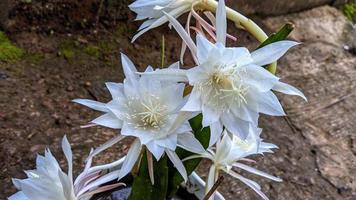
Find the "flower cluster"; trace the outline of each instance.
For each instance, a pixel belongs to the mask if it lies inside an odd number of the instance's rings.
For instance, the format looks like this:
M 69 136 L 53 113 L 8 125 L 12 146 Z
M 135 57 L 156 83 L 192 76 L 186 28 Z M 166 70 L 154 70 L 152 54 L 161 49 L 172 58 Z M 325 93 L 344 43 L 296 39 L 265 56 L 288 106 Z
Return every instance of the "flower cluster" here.
M 133 39 L 134 40 L 149 30 L 168 22 L 174 27 L 183 40 L 182 59 L 187 46 L 195 62 L 195 66 L 188 69 L 180 69 L 180 62 L 175 63 L 166 68 L 155 70 L 149 65 L 144 72 L 138 72 L 131 60 L 125 55 L 121 53 L 121 61 L 125 78 L 122 83 L 105 83 L 113 100 L 104 103 L 86 99 L 75 99 L 74 102 L 104 113 L 99 117 L 92 120 L 88 126 L 97 125 L 119 130 L 120 134 L 90 153 L 85 169 L 73 183 L 72 174 L 72 156 L 68 141 L 64 138 L 62 147 L 68 161 L 68 175 L 63 172 L 48 149 L 45 156 L 37 156 L 37 170 L 26 171 L 28 179 L 14 181 L 15 186 L 21 191 L 10 197 L 10 200 L 27 199 L 33 200 L 44 199 L 72 200 L 89 199 L 93 194 L 111 189 L 123 184 L 102 185 L 116 179 L 120 180 L 131 172 L 135 165 L 139 164 L 144 151 L 146 152 L 150 179 L 154 185 L 153 164 L 154 160 L 159 161 L 163 156 L 167 157 L 186 182 L 189 174 L 183 163 L 194 158 L 204 158 L 212 160 L 205 188 L 205 194 L 211 190 L 220 172 L 224 172 L 239 180 L 251 188 L 263 198 L 267 199 L 257 183 L 238 174 L 237 169 L 243 170 L 279 182 L 283 180 L 253 168 L 242 162 L 253 162 L 248 156 L 272 152 L 276 145 L 263 142 L 261 138 L 262 129 L 257 126 L 260 113 L 275 116 L 286 115 L 274 92 L 279 92 L 290 95 L 296 95 L 306 99 L 302 92 L 282 81 L 263 67 L 275 62 L 291 48 L 299 44 L 297 42 L 284 40 L 270 44 L 251 52 L 246 47 L 228 47 L 226 40 L 235 38 L 227 33 L 227 9 L 223 0 L 216 4 L 215 0 L 137 0 L 128 7 L 137 14 L 137 20 L 146 20 L 141 26 Z M 115 162 L 102 166 L 90 167 L 92 158 L 127 137 L 134 138 L 126 156 Z M 209 138 L 208 148 L 203 148 L 188 120 L 194 119 L 198 115 L 203 115 L 201 126 L 210 130 L 204 137 Z M 216 5 L 216 17 L 212 14 L 211 9 L 206 9 L 204 13 L 209 23 L 195 11 Z M 176 18 L 189 11 L 187 25 L 183 28 Z M 176 152 L 178 147 L 194 154 L 183 159 Z M 190 27 L 192 15 L 196 20 L 196 27 Z M 194 40 L 190 32 L 192 28 L 196 32 Z M 108 172 L 106 171 L 118 165 L 119 169 Z

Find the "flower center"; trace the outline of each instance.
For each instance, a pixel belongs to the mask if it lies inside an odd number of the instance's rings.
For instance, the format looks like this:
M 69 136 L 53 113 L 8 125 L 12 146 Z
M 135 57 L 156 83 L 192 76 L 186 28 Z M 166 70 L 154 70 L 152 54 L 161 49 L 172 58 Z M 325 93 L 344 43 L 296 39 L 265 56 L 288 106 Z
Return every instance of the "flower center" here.
M 198 87 L 202 92 L 202 96 L 207 104 L 218 109 L 227 110 L 229 109 L 231 105 L 236 105 L 240 107 L 242 103 L 247 103 L 245 96 L 247 92 L 248 87 L 244 85 L 241 76 L 237 70 L 233 67 L 217 67 L 217 70 L 210 74 L 207 79 L 199 84 Z
M 163 127 L 167 120 L 167 107 L 160 101 L 159 97 L 152 95 L 148 95 L 145 99 L 139 98 L 129 98 L 127 105 L 129 112 L 127 117 L 129 124 L 137 128 L 145 130 L 159 130 Z

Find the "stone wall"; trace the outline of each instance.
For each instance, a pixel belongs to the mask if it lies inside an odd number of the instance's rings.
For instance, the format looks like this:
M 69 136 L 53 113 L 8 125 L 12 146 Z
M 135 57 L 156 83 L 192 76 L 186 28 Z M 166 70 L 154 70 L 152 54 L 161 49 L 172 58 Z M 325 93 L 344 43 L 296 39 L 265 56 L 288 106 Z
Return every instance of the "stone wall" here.
M 348 0 L 227 0 L 227 4 L 241 12 L 248 15 L 254 14 L 263 15 L 278 15 L 301 11 L 320 6 L 325 5 L 339 5 L 348 2 Z

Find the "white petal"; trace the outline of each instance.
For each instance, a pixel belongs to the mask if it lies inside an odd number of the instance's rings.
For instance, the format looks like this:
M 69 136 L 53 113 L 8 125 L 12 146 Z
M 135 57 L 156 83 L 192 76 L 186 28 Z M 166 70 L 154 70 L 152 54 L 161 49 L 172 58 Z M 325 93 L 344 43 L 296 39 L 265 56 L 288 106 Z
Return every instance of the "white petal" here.
M 244 139 L 248 136 L 249 132 L 249 126 L 250 126 L 249 122 L 242 120 L 234 116 L 233 113 L 229 112 L 222 115 L 222 122 L 226 129 L 233 134 Z
M 167 81 L 178 82 L 188 82 L 188 79 L 186 74 L 187 72 L 187 70 L 177 69 L 172 68 L 169 68 L 165 69 L 157 69 L 157 70 L 153 72 L 149 72 L 139 73 L 145 76 L 149 76 L 157 80 Z
M 26 197 L 24 193 L 21 191 L 18 192 L 12 195 L 7 199 L 9 200 L 30 200 L 30 199 Z
M 118 83 L 108 82 L 107 81 L 106 86 L 111 94 L 112 98 L 113 99 L 122 98 L 124 96 L 123 85 L 122 83 Z
M 148 31 L 161 25 L 170 20 L 165 17 L 166 16 L 162 16 L 154 21 L 151 25 L 142 30 L 134 36 L 131 42 L 133 42 L 139 37 Z M 185 6 L 181 6 L 169 12 L 170 15 L 173 16 L 172 18 L 174 19 L 173 17 L 178 17 L 184 13 L 189 10 L 190 6 L 191 5 L 183 5 Z M 162 12 L 164 12 L 163 10 Z
M 109 140 L 108 141 L 97 148 L 90 154 L 87 160 L 91 158 L 92 158 L 100 153 L 105 150 L 109 148 L 115 144 L 119 142 L 123 139 L 125 138 L 125 136 L 119 135 L 118 135 L 113 138 Z
M 220 142 L 218 144 L 217 142 L 215 158 L 219 161 L 223 161 L 224 160 L 229 156 L 232 145 L 232 140 L 229 135 L 228 135 L 226 131 L 224 131 L 223 136 Z
M 200 93 L 196 90 L 198 89 L 194 88 L 193 89 L 188 98 L 188 100 L 187 102 L 181 110 L 184 111 L 192 112 L 201 111 L 201 104 Z
M 281 82 L 277 82 L 272 89 L 276 91 L 281 92 L 285 94 L 292 95 L 296 95 L 302 97 L 306 102 L 307 100 L 307 99 L 303 93 L 301 91 L 294 87 L 288 84 Z
M 167 148 L 173 151 L 175 151 L 177 144 L 177 134 L 172 134 L 168 136 L 167 137 L 155 140 L 155 143 L 160 146 L 164 148 Z
M 62 140 L 62 149 L 65 155 L 68 165 L 68 177 L 72 184 L 73 180 L 73 175 L 72 170 L 73 172 L 73 167 L 72 160 L 73 162 L 72 153 L 71 147 L 67 139 L 66 135 L 65 135 Z
M 195 55 L 197 55 L 197 48 L 195 44 L 191 38 L 185 30 L 175 18 L 168 14 L 164 12 L 165 15 L 170 22 L 173 26 L 177 32 L 183 40 L 185 42 L 192 53 L 194 59 L 195 58 L 196 60 Z
M 155 141 L 152 141 L 150 142 L 146 144 L 145 144 L 149 151 L 153 154 L 156 159 L 156 160 L 160 160 L 160 159 L 162 156 L 164 152 L 165 148 L 160 146 L 155 143 Z
M 281 57 L 291 48 L 299 44 L 298 42 L 290 41 L 280 41 L 268 45 L 257 50 L 251 53 L 252 57 L 254 61 L 254 64 L 262 66 L 272 63 L 276 61 Z
M 206 181 L 207 183 L 205 187 L 205 192 L 206 194 L 210 191 L 213 186 L 215 182 L 215 174 L 216 170 L 215 165 L 213 165 L 209 168 L 209 172 L 207 177 L 207 181 Z
M 227 23 L 226 17 L 226 13 L 225 0 L 219 0 L 218 7 L 216 13 L 216 28 L 217 42 L 219 42 L 224 45 L 226 44 Z
M 108 113 L 97 118 L 90 122 L 92 123 L 107 127 L 115 129 L 120 129 L 122 126 L 122 120 L 118 119 L 114 114 Z
M 239 106 L 241 107 L 235 106 L 235 107 L 231 109 L 234 115 L 242 120 L 249 122 L 255 125 L 259 124 L 258 123 L 259 114 L 257 112 L 250 109 L 247 106 L 243 105 Z
M 219 121 L 217 122 L 216 122 L 210 125 L 210 136 L 209 147 L 213 146 L 221 137 L 222 131 L 223 131 L 223 127 L 220 121 Z
M 260 92 L 265 92 L 271 90 L 276 83 L 278 83 L 279 79 L 279 78 L 275 76 L 271 73 L 262 67 L 261 66 L 250 64 L 252 65 L 249 65 L 244 68 L 247 74 L 246 75 L 243 79 L 245 83 L 252 87 L 257 89 L 259 93 Z
M 202 123 L 203 127 L 206 127 L 218 121 L 219 121 L 220 113 L 217 112 L 212 108 L 208 106 L 204 105 L 202 107 L 203 120 Z
M 259 195 L 265 200 L 268 200 L 268 197 L 261 191 L 261 187 L 255 182 L 249 179 L 243 177 L 236 173 L 231 170 L 229 173 L 233 177 L 238 179 L 251 188 Z
M 168 150 L 165 151 L 167 155 L 175 167 L 181 175 L 183 178 L 185 183 L 186 181 L 187 183 L 187 173 L 185 168 L 182 162 L 175 152 Z
M 268 174 L 266 173 L 251 167 L 241 163 L 235 163 L 233 166 L 237 167 L 252 173 L 269 179 L 279 182 L 282 182 L 282 179 L 279 178 Z
M 205 37 L 200 34 L 198 34 L 196 38 L 197 46 L 197 57 L 200 63 L 204 63 L 206 60 L 210 50 L 213 48 L 214 48 L 214 44 L 213 44 L 206 39 Z
M 128 152 L 124 162 L 119 172 L 119 179 L 120 179 L 126 176 L 131 171 L 137 160 L 140 154 L 141 150 L 141 145 L 139 140 L 137 139 L 136 139 L 131 146 Z
M 274 116 L 284 116 L 285 114 L 285 113 L 278 99 L 273 92 L 269 91 L 267 92 L 262 94 L 260 98 L 259 100 L 258 98 L 259 104 L 259 112 L 269 115 Z
M 138 75 L 136 73 L 137 71 L 135 66 L 132 62 L 125 54 L 121 53 L 121 60 L 123 69 L 125 76 L 128 80 L 136 80 L 138 79 Z
M 203 146 L 200 143 L 194 136 L 193 134 L 188 132 L 188 133 L 183 134 L 179 134 L 178 137 L 178 144 L 183 148 L 191 152 L 196 153 L 201 153 L 205 152 L 205 150 Z
M 83 105 L 95 110 L 104 112 L 108 112 L 108 110 L 105 103 L 103 103 L 87 99 L 74 99 L 73 102 Z
M 63 191 L 64 195 L 66 198 L 67 199 L 76 199 L 75 195 L 74 194 L 73 183 L 70 177 L 62 171 L 58 171 L 58 174 Z

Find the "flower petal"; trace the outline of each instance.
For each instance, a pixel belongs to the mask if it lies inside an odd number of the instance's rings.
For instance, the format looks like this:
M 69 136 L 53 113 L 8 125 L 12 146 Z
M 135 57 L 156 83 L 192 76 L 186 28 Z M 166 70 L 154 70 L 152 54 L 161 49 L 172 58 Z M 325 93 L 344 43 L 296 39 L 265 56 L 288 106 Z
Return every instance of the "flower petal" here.
M 107 82 L 106 85 L 106 86 L 111 94 L 112 98 L 113 99 L 122 98 L 124 96 L 123 85 L 122 83 Z
M 301 97 L 306 101 L 307 101 L 307 99 L 303 93 L 301 91 L 294 87 L 288 84 L 281 82 L 277 82 L 272 89 L 276 91 L 281 92 L 285 94 L 292 95 L 300 96 Z
M 62 140 L 62 149 L 65 155 L 68 165 L 68 177 L 71 183 L 73 183 L 73 165 L 72 160 L 73 162 L 72 153 L 71 147 L 66 136 L 67 135 L 65 135 Z
M 181 175 L 183 178 L 185 183 L 186 181 L 187 183 L 187 173 L 185 168 L 182 162 L 175 152 L 173 151 L 167 150 L 165 151 L 167 155 L 175 167 Z
M 131 146 L 128 152 L 124 162 L 119 172 L 119 180 L 127 175 L 131 171 L 137 160 L 140 154 L 142 146 L 141 145 L 139 140 L 137 139 L 136 139 Z
M 216 122 L 210 125 L 210 136 L 209 147 L 213 146 L 221 137 L 223 131 L 223 127 L 220 121 Z
M 97 118 L 90 122 L 92 123 L 107 127 L 114 129 L 119 129 L 121 128 L 123 123 L 122 120 L 118 119 L 114 114 L 108 113 Z
M 225 0 L 219 0 L 218 7 L 216 13 L 216 28 L 217 42 L 219 42 L 225 46 L 226 42 L 227 24 L 226 15 L 226 11 Z
M 291 48 L 299 44 L 298 42 L 290 41 L 285 40 L 287 41 L 281 41 L 273 43 L 259 49 L 251 53 L 252 57 L 254 61 L 254 64 L 261 66 L 263 66 L 272 63 L 276 61 L 281 57 Z
M 203 146 L 201 144 L 194 136 L 192 133 L 189 132 L 184 134 L 179 134 L 178 137 L 178 145 L 179 145 L 183 148 L 191 152 L 196 153 L 201 153 L 205 152 L 205 150 Z
M 125 76 L 128 80 L 132 80 L 133 81 L 138 79 L 138 74 L 136 74 L 137 71 L 135 66 L 132 62 L 125 54 L 121 53 L 121 60 L 123 69 Z
M 251 167 L 241 163 L 234 163 L 233 166 L 236 167 L 240 168 L 247 171 L 260 176 L 273 180 L 278 182 L 282 182 L 282 179 L 279 178 L 268 174 L 266 173 Z
M 103 103 L 87 99 L 74 99 L 73 102 L 83 105 L 95 110 L 103 112 L 109 112 L 108 108 L 107 108 L 105 103 Z

